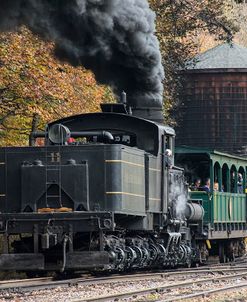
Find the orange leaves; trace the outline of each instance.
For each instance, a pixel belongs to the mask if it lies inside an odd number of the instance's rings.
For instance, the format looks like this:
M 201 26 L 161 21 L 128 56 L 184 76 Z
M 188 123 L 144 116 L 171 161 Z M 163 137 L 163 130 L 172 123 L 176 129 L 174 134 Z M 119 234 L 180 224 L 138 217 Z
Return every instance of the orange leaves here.
M 93 74 L 89 71 L 82 67 L 75 68 L 54 58 L 53 54 L 54 44 L 40 39 L 34 35 L 26 28 L 22 27 L 19 32 L 13 33 L 2 33 L 0 36 L 0 145 L 12 145 L 27 144 L 30 131 L 33 113 L 37 113 L 40 117 L 41 125 L 41 129 L 46 122 L 69 115 L 99 110 L 99 103 L 106 101 L 113 101 L 114 97 L 111 91 L 108 87 L 97 85 Z

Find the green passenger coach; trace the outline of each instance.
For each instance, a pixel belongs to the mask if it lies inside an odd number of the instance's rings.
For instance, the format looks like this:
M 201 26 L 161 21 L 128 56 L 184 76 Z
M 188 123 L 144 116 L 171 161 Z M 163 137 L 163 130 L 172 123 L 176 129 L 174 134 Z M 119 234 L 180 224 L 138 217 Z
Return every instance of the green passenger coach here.
M 188 186 L 190 200 L 194 201 L 196 200 L 203 206 L 204 212 L 204 216 L 201 226 L 194 226 L 196 240 L 202 240 L 202 245 L 211 254 L 219 254 L 222 262 L 228 257 L 230 260 L 236 254 L 236 250 L 243 250 L 243 239 L 247 236 L 246 213 L 246 174 L 247 162 L 244 158 L 212 150 L 184 146 L 176 148 L 175 161 L 177 165 L 184 168 L 185 176 Z M 201 181 L 198 187 L 193 186 L 196 180 Z M 206 182 L 210 188 L 206 188 L 205 183 Z

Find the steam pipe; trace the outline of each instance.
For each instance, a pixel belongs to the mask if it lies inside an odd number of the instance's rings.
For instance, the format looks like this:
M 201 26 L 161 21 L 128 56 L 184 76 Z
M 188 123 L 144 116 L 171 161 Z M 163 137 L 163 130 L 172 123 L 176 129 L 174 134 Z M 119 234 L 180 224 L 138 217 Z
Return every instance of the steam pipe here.
M 80 137 L 99 136 L 105 138 L 110 141 L 113 141 L 114 139 L 113 135 L 108 131 L 72 131 L 70 134 L 70 136 L 76 138 Z M 47 137 L 47 136 L 46 132 L 36 131 L 38 132 L 32 132 L 29 137 L 29 144 L 30 146 L 34 146 L 35 144 L 35 139 L 38 138 L 43 138 Z
M 114 140 L 114 138 L 112 134 L 108 131 L 81 131 L 75 132 L 77 131 L 73 132 L 73 130 L 70 135 L 70 136 L 75 138 L 82 137 L 97 136 L 101 136 L 106 138 L 110 141 Z
M 125 107 L 129 115 L 132 115 L 132 109 L 130 105 L 130 104 L 127 103 L 127 95 L 125 91 L 124 90 L 121 94 L 121 103 L 124 104 Z
M 63 243 L 63 263 L 62 267 L 60 271 L 62 272 L 60 273 L 64 272 L 64 271 L 66 264 L 66 249 L 67 243 L 69 239 L 69 236 L 65 235 Z
M 125 92 L 123 91 L 121 94 L 121 101 L 125 106 L 127 103 L 127 96 Z

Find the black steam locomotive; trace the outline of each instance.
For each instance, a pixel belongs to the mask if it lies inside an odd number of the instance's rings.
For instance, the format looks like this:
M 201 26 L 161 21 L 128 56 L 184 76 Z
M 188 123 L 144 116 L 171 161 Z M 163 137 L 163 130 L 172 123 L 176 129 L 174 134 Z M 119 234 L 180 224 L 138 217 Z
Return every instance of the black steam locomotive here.
M 44 137 L 45 146 L 37 147 L 0 148 L 0 229 L 3 249 L 0 255 L 0 269 L 4 270 L 41 271 L 53 270 L 57 271 L 86 269 L 91 270 L 120 270 L 187 265 L 206 260 L 195 235 L 202 233 L 202 218 L 205 210 L 199 200 L 189 200 L 185 186 L 183 170 L 174 165 L 174 130 L 159 123 L 130 115 L 126 104 L 104 104 L 101 113 L 83 114 L 62 119 L 48 124 L 45 133 L 33 133 L 31 139 L 32 143 L 37 137 Z

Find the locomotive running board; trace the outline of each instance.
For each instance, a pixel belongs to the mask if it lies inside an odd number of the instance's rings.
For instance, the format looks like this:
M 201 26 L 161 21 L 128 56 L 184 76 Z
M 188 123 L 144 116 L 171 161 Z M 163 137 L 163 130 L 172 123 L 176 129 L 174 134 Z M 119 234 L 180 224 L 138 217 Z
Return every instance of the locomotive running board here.
M 36 253 L 37 254 L 29 253 L 21 253 L 19 254 L 1 254 L 0 257 L 0 270 L 43 270 L 44 268 L 44 257 L 42 254 Z

